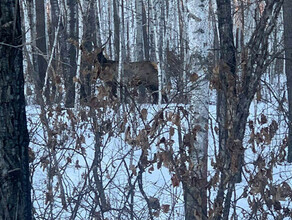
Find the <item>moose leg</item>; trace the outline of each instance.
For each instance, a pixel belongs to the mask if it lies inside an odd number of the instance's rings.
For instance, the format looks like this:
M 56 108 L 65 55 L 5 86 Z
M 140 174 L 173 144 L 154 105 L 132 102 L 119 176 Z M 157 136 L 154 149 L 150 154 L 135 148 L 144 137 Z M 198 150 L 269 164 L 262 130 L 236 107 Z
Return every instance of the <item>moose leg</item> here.
M 168 99 L 166 95 L 164 94 L 162 94 L 162 97 L 166 104 L 168 103 Z
M 152 92 L 153 102 L 153 104 L 158 104 L 158 99 L 159 95 L 158 97 L 158 92 Z
M 153 103 L 154 104 L 158 104 L 158 86 L 154 85 L 150 85 L 148 86 L 147 87 L 148 91 L 151 93 L 153 100 L 152 104 Z
M 138 88 L 138 103 L 143 103 L 141 104 L 145 103 L 145 100 L 147 100 L 147 95 L 146 97 L 147 93 L 146 95 L 146 89 L 144 85 L 139 85 Z
M 158 86 L 151 85 L 147 87 L 147 88 L 152 95 L 153 100 L 153 104 L 158 104 L 158 100 L 159 94 Z M 164 101 L 164 103 L 168 103 L 168 99 L 166 95 L 164 94 L 162 94 L 162 98 Z

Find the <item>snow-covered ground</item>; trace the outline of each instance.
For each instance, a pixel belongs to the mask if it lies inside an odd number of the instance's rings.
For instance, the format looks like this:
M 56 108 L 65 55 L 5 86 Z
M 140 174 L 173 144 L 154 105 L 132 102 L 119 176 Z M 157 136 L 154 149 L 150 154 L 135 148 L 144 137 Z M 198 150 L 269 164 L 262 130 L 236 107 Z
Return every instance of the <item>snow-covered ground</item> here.
M 147 203 L 139 187 L 138 178 L 140 169 L 138 163 L 141 158 L 143 147 L 147 147 L 147 153 L 148 163 L 142 176 L 143 190 L 149 199 L 159 199 L 160 209 L 151 209 L 158 219 L 184 219 L 183 194 L 181 182 L 178 186 L 173 186 L 172 178 L 175 173 L 169 161 L 165 159 L 160 167 L 157 162 L 149 162 L 158 155 L 167 155 L 167 151 L 178 155 L 178 133 L 174 120 L 167 120 L 168 116 L 177 112 L 178 106 L 173 104 L 164 109 L 164 118 L 159 129 L 160 133 L 155 132 L 147 137 L 142 134 L 147 129 L 152 132 L 159 107 L 151 105 L 141 105 L 133 112 L 133 106 L 124 106 L 120 112 L 104 109 L 95 111 L 97 122 L 90 114 L 89 108 L 78 111 L 57 107 L 47 110 L 45 117 L 42 116 L 40 107 L 33 105 L 27 107 L 28 122 L 31 140 L 30 146 L 35 154 L 35 159 L 31 164 L 32 174 L 34 207 L 39 218 L 72 219 L 72 212 L 76 214 L 75 219 L 90 219 L 99 215 L 100 207 L 109 205 L 113 210 L 106 212 L 104 218 L 113 219 L 129 219 L 131 206 L 136 219 L 147 219 L 148 213 Z M 280 201 L 281 207 L 291 208 L 291 195 L 287 195 L 284 199 L 281 187 L 291 187 L 292 166 L 285 162 L 283 143 L 287 127 L 283 114 L 277 110 L 278 106 L 274 99 L 270 97 L 271 102 L 253 102 L 251 107 L 249 120 L 254 122 L 254 129 L 253 134 L 259 134 L 258 138 L 250 139 L 252 132 L 251 126 L 247 126 L 245 142 L 245 162 L 243 183 L 237 184 L 233 197 L 232 208 L 233 215 L 237 215 L 238 219 L 249 219 L 253 213 L 253 220 L 256 215 L 261 219 L 262 213 L 269 213 L 265 219 L 272 219 L 279 214 L 273 202 Z M 210 118 L 209 122 L 208 179 L 210 180 L 215 173 L 210 162 L 214 159 L 215 147 L 218 153 L 218 137 L 214 131 L 216 112 L 213 97 L 209 106 Z M 271 128 L 271 123 L 276 123 L 279 128 L 271 141 L 262 131 Z M 107 204 L 101 204 L 100 194 L 95 175 L 99 177 L 102 184 Z M 208 191 L 209 205 L 211 205 L 217 193 L 215 185 Z M 172 142 L 171 150 L 162 143 L 158 144 L 162 137 Z M 42 121 L 42 117 L 48 119 L 49 131 Z M 187 128 L 187 123 L 182 120 L 183 127 Z M 144 111 L 144 116 L 137 113 Z M 150 146 L 144 145 L 150 142 Z

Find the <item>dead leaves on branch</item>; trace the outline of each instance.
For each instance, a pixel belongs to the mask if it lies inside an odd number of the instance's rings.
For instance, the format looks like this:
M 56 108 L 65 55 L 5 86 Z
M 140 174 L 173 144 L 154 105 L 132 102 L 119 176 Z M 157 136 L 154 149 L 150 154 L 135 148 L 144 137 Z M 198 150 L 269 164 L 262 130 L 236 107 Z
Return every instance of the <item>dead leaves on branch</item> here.
M 172 186 L 174 187 L 178 187 L 180 183 L 180 181 L 177 175 L 175 173 L 171 178 Z
M 273 119 L 269 125 L 268 122 L 267 118 L 263 113 L 260 118 L 259 118 L 257 122 L 261 127 L 259 131 L 257 132 L 255 132 L 254 124 L 256 123 L 250 120 L 248 123 L 249 128 L 251 131 L 249 142 L 250 143 L 255 143 L 258 145 L 262 144 L 267 145 L 271 144 L 272 139 L 273 139 L 277 132 L 279 127 L 278 123 L 274 120 Z M 256 151 L 253 144 L 253 148 L 254 154 Z
M 140 163 L 144 168 L 149 167 L 147 172 L 151 173 L 155 171 L 155 169 L 161 169 L 162 166 L 168 169 L 172 174 L 171 183 L 173 187 L 178 187 L 181 181 L 192 181 L 193 171 L 195 168 L 190 157 L 193 143 L 196 138 L 197 133 L 201 130 L 200 126 L 194 127 L 192 131 L 183 136 L 183 145 L 179 152 L 175 151 L 173 148 L 174 142 L 171 137 L 176 136 L 177 128 L 181 126 L 182 121 L 189 113 L 181 106 L 177 112 L 172 112 L 160 111 L 151 117 L 145 108 L 140 111 L 140 120 L 143 120 L 144 126 L 139 130 L 134 130 L 129 124 L 125 129 L 125 141 L 136 149 L 142 149 L 142 154 L 140 158 Z M 155 158 L 149 159 L 150 154 L 149 153 L 150 148 L 155 142 L 158 150 L 154 155 Z M 161 129 L 167 125 L 169 127 L 168 132 L 164 135 L 159 133 L 163 130 Z M 137 169 L 134 165 L 130 169 L 134 175 L 137 175 Z M 126 116 L 124 127 L 129 121 Z

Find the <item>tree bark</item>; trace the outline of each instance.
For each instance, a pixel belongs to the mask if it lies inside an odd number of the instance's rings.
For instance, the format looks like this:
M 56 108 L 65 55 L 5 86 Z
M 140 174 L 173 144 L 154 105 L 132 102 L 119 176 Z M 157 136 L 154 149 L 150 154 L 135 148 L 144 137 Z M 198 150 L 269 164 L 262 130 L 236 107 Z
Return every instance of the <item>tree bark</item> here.
M 78 18 L 77 22 L 78 24 L 78 40 L 77 59 L 76 78 L 79 79 L 81 79 L 81 72 L 82 56 L 82 52 L 81 48 L 84 36 L 83 31 L 84 26 L 83 28 L 84 21 L 82 16 L 79 16 L 82 10 L 81 7 L 83 4 L 83 0 L 80 0 L 80 3 L 77 8 Z M 81 100 L 81 84 L 79 80 L 76 80 L 75 83 L 75 94 L 74 107 L 76 110 L 80 108 Z
M 143 39 L 145 39 L 144 32 L 144 28 L 145 30 L 146 26 L 143 26 L 143 11 L 142 9 L 143 5 L 143 1 L 141 0 L 135 0 L 136 15 L 135 19 L 136 23 L 136 41 L 135 54 L 134 61 L 143 61 L 143 56 L 144 50 L 143 43 Z M 139 96 L 138 101 L 139 103 L 143 103 L 147 99 L 146 94 L 146 88 L 142 85 L 141 84 L 138 88 L 139 92 Z
M 83 3 L 83 43 L 82 48 L 83 46 L 86 52 L 91 52 L 94 48 L 94 46 L 97 46 L 97 27 L 96 22 L 97 22 L 95 17 L 97 8 L 94 8 L 94 7 L 96 0 L 90 1 L 92 0 L 84 0 Z M 82 74 L 80 75 L 81 81 L 82 82 L 80 90 L 81 94 L 81 98 L 84 104 L 89 102 L 91 98 L 92 93 L 91 88 L 92 90 L 91 83 L 91 74 L 93 64 L 92 63 L 88 63 L 84 57 L 82 57 L 81 66 L 81 70 Z
M 234 46 L 233 27 L 231 12 L 231 4 L 230 0 L 217 0 L 218 12 L 218 24 L 220 39 L 220 59 L 225 63 L 221 65 L 227 65 L 225 71 L 220 71 L 219 75 L 220 81 L 220 89 L 218 90 L 217 109 L 217 118 L 219 125 L 219 149 L 221 153 L 226 153 L 226 146 L 228 137 L 228 133 L 226 127 L 226 118 L 228 113 L 227 106 L 227 102 L 229 98 L 227 96 L 234 92 L 235 86 L 230 84 L 233 82 L 229 82 L 226 76 L 228 73 L 231 77 L 235 77 L 236 62 L 236 58 L 235 56 L 236 50 Z M 229 88 L 233 86 L 233 89 Z M 226 157 L 223 154 L 222 157 Z
M 67 34 L 66 33 L 67 38 L 69 37 L 69 43 L 67 39 L 66 39 L 67 57 L 66 61 L 68 61 L 69 62 L 64 64 L 64 70 L 66 70 L 64 77 L 65 79 L 65 87 L 66 91 L 65 104 L 66 107 L 74 107 L 75 93 L 75 86 L 73 80 L 74 77 L 76 73 L 77 67 L 76 59 L 77 57 L 77 50 L 73 42 L 77 42 L 78 41 L 78 37 L 77 16 L 78 12 L 77 11 L 77 2 L 76 0 L 72 0 L 67 2 L 68 11 L 69 17 L 68 15 L 69 19 L 66 30 Z M 68 63 L 70 64 L 68 67 Z
M 218 65 L 219 75 L 219 81 L 217 87 L 218 92 L 217 113 L 217 118 L 219 126 L 219 154 L 217 158 L 217 167 L 221 174 L 218 192 L 214 203 L 215 215 L 213 219 L 228 219 L 230 210 L 232 194 L 236 183 L 240 182 L 244 156 L 243 140 L 245 132 L 246 123 L 248 118 L 250 105 L 258 88 L 261 77 L 274 58 L 276 54 L 270 55 L 268 49 L 269 38 L 275 26 L 283 2 L 282 0 L 274 1 L 267 1 L 263 11 L 249 41 L 245 47 L 248 52 L 249 56 L 244 58 L 244 72 L 241 74 L 236 67 L 236 50 L 234 46 L 233 26 L 231 12 L 231 0 L 217 0 L 218 13 L 218 24 L 220 39 L 220 57 L 221 61 Z
M 209 84 L 206 79 L 201 81 L 194 81 L 188 84 L 186 89 L 191 91 L 190 98 L 190 104 L 189 108 L 191 125 L 188 129 L 189 131 L 184 138 L 184 151 L 188 151 L 190 164 L 193 164 L 189 171 L 189 175 L 182 178 L 185 204 L 185 219 L 207 219 L 207 191 L 206 187 L 207 183 L 207 160 L 208 138 L 209 98 Z M 209 36 L 208 23 L 208 13 L 209 15 L 208 1 L 204 0 L 192 0 L 185 3 L 188 20 L 186 23 L 187 46 L 189 49 L 186 55 L 189 68 L 186 70 L 189 76 L 196 73 L 200 78 L 204 78 L 206 75 L 204 68 L 208 69 L 208 58 L 211 39 Z
M 148 31 L 147 29 L 149 28 L 149 24 L 147 24 L 147 18 L 146 14 L 145 5 L 142 0 L 142 22 L 143 36 L 143 40 L 144 52 L 145 60 L 148 61 L 149 61 L 149 46 L 150 46 L 149 44 Z
M 113 1 L 113 10 L 114 28 L 114 51 L 115 51 L 113 55 L 115 61 L 119 59 L 120 49 L 120 24 L 119 9 L 118 1 Z
M 1 38 L 0 50 L 0 138 L 0 219 L 32 219 L 29 175 L 28 148 L 29 140 L 26 122 L 24 93 L 23 89 L 24 85 L 22 57 L 22 49 L 21 51 L 22 39 L 20 17 L 18 1 L 10 0 L 0 0 L 0 40 Z
M 135 0 L 136 6 L 135 5 L 136 11 L 135 10 L 136 17 L 135 15 L 136 23 L 136 44 L 135 59 L 139 61 L 142 61 L 143 59 L 143 53 L 144 55 L 143 46 L 143 23 L 142 10 L 143 4 L 142 0 Z
M 287 79 L 288 101 L 289 112 L 288 115 L 289 122 L 288 129 L 289 127 L 288 146 L 288 162 L 292 163 L 292 1 L 290 0 L 284 0 L 283 9 L 284 32 L 284 36 L 285 56 L 285 71 Z
M 45 80 L 45 76 L 47 68 L 47 63 L 44 57 L 45 54 L 46 56 L 47 50 L 46 43 L 45 24 L 45 17 L 44 0 L 39 0 L 35 2 L 36 12 L 36 46 L 38 49 L 38 53 L 37 57 L 38 67 L 39 82 L 40 88 L 42 88 Z

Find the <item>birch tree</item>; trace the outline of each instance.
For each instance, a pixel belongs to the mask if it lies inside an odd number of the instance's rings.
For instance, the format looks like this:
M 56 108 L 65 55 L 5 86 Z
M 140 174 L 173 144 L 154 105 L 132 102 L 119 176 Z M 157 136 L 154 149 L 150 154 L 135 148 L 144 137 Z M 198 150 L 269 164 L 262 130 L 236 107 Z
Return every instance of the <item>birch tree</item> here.
M 81 94 L 80 96 L 81 90 L 81 62 L 82 54 L 81 47 L 83 39 L 83 25 L 82 6 L 83 0 L 81 0 L 79 5 L 78 3 L 78 7 L 77 9 L 78 13 L 78 22 L 77 20 L 78 28 L 78 41 L 77 60 L 76 76 L 75 81 L 75 96 L 74 107 L 76 110 L 80 108 L 80 102 Z
M 209 9 L 207 0 L 203 1 L 191 0 L 193 1 L 186 1 L 187 20 L 186 25 L 187 40 L 188 44 L 187 63 L 189 67 L 188 71 L 190 77 L 187 89 L 191 91 L 190 98 L 190 105 L 189 112 L 192 124 L 188 132 L 189 139 L 188 143 L 189 151 L 189 176 L 182 181 L 184 193 L 185 211 L 185 219 L 207 219 L 207 194 L 206 190 L 207 174 L 207 157 L 208 135 L 208 110 L 209 98 L 208 94 L 209 84 L 206 78 L 208 67 L 208 55 L 211 44 L 208 20 Z
M 163 81 L 165 77 L 164 64 L 165 60 L 164 59 L 163 52 L 166 48 L 165 49 L 164 38 L 165 38 L 164 31 L 164 24 L 165 14 L 164 16 L 165 1 L 159 0 L 151 0 L 151 5 L 154 9 L 153 13 L 155 17 L 155 23 L 153 27 L 154 35 L 154 43 L 155 47 L 154 48 L 158 71 L 158 86 L 159 94 L 158 103 L 161 104 L 162 102 L 162 97 Z

